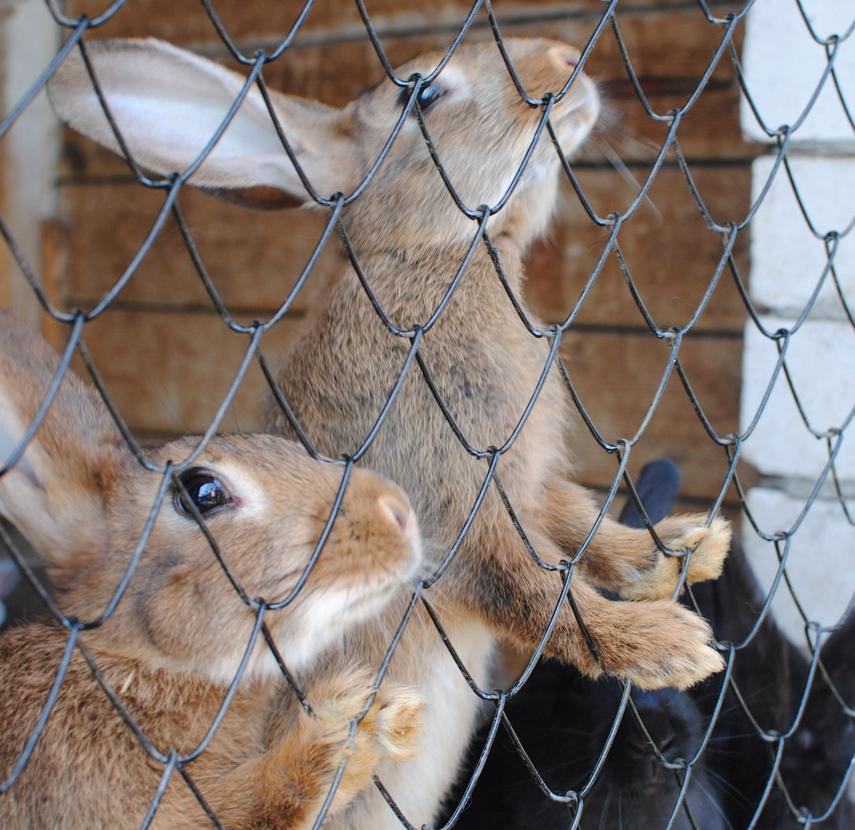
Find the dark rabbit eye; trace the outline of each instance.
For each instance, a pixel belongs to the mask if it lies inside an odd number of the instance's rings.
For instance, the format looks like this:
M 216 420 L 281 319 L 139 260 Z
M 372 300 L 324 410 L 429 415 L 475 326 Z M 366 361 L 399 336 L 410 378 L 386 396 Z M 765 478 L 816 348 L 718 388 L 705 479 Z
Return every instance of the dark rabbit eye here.
M 182 473 L 179 477 L 185 491 L 186 496 L 176 485 L 174 497 L 175 509 L 180 513 L 187 515 L 193 515 L 189 502 L 193 503 L 201 515 L 206 515 L 217 509 L 232 503 L 233 499 L 222 481 L 210 472 L 197 468 L 193 468 Z
M 424 112 L 437 100 L 443 96 L 445 91 L 439 84 L 429 84 L 421 88 L 417 97 L 417 101 L 420 108 Z M 410 89 L 403 89 L 400 94 L 399 98 L 399 102 L 402 107 L 406 106 L 411 94 Z
M 427 110 L 432 104 L 442 96 L 443 92 L 441 88 L 436 84 L 432 84 L 421 88 L 417 97 L 418 104 L 423 111 Z

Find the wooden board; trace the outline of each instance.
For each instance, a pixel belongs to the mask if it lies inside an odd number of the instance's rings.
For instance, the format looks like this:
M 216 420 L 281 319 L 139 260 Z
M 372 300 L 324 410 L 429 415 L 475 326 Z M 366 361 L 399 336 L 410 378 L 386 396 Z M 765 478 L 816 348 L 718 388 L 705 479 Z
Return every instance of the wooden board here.
M 159 434 L 201 433 L 206 430 L 225 396 L 246 351 L 248 337 L 228 331 L 220 317 L 212 313 L 132 311 L 112 309 L 86 326 L 84 340 L 112 397 L 130 426 L 142 435 Z M 253 363 L 220 429 L 225 432 L 257 430 L 261 423 L 260 403 L 265 399 L 265 381 L 260 369 Z M 282 353 L 298 327 L 299 321 L 287 317 L 262 339 L 262 350 L 274 356 Z
M 614 334 L 595 329 L 568 333 L 563 350 L 565 365 L 584 407 L 604 439 L 610 442 L 634 437 L 644 419 L 668 360 L 667 345 L 646 334 Z M 727 473 L 724 452 L 707 436 L 675 372 L 639 443 L 631 452 L 630 471 L 636 475 L 646 461 L 658 458 L 670 458 L 678 464 L 683 475 L 683 496 L 709 500 L 717 493 Z M 738 429 L 741 341 L 736 337 L 698 336 L 685 339 L 680 354 L 684 367 L 706 415 L 721 436 Z M 580 479 L 590 484 L 605 488 L 611 484 L 618 469 L 618 459 L 601 448 L 580 418 L 573 447 Z
M 323 229 L 323 216 L 303 209 L 259 214 L 227 203 L 189 188 L 180 195 L 179 202 L 200 255 L 225 304 L 239 312 L 271 311 L 285 299 L 308 259 Z M 149 232 L 164 201 L 163 192 L 149 190 L 134 183 L 118 185 L 91 185 L 61 188 L 62 210 L 70 225 L 68 267 L 66 282 L 69 299 L 75 303 L 89 304 L 103 294 L 125 270 Z M 177 225 L 171 216 L 120 299 L 159 306 L 213 307 L 188 253 Z M 293 310 L 304 310 L 310 291 L 327 270 L 328 255 L 313 273 L 308 290 L 297 297 Z M 330 254 L 339 242 L 332 238 Z
M 139 0 L 134 5 L 115 14 L 105 25 L 90 34 L 95 37 L 159 37 L 190 46 L 218 41 L 214 27 L 201 4 L 168 0 Z M 289 32 L 305 6 L 304 0 L 279 0 L 275 3 L 241 0 L 214 0 L 211 4 L 232 38 L 243 43 L 248 50 L 276 43 Z M 455 33 L 474 5 L 473 0 L 366 0 L 365 7 L 374 27 L 384 39 L 390 32 L 428 30 Z M 542 20 L 557 22 L 571 20 L 591 31 L 606 10 L 601 0 L 575 0 L 561 3 L 554 0 L 492 0 L 492 5 L 502 29 Z M 325 39 L 343 40 L 364 36 L 365 27 L 354 0 L 316 0 L 301 29 L 297 44 Z M 672 13 L 685 12 L 685 4 L 677 0 L 646 0 L 619 10 L 621 20 L 661 10 Z M 94 18 L 108 7 L 106 0 L 69 0 L 64 11 L 69 15 L 86 14 Z M 473 25 L 474 32 L 486 28 L 488 20 L 483 6 Z M 712 0 L 709 6 L 730 9 L 726 0 Z M 702 20 L 697 9 L 691 9 L 696 19 Z
M 646 306 L 660 328 L 686 325 L 699 305 L 724 252 L 722 236 L 708 229 L 680 169 L 673 167 L 660 169 L 647 198 L 626 222 L 618 234 L 619 251 Z M 608 241 L 611 229 L 591 222 L 568 185 L 558 220 L 549 236 L 536 246 L 528 262 L 527 294 L 531 303 L 548 321 L 560 322 L 575 306 Z M 595 286 L 576 317 L 579 322 L 609 326 L 645 326 L 644 319 L 630 291 L 616 254 L 610 255 Z M 749 206 L 750 168 L 714 165 L 695 168 L 693 178 L 710 212 L 720 222 L 742 219 Z M 585 194 L 601 217 L 613 212 L 624 213 L 638 191 L 614 171 L 593 170 L 579 172 Z M 745 317 L 744 305 L 726 270 L 698 325 L 701 330 L 739 332 Z M 734 257 L 743 274 L 748 272 L 749 240 L 747 231 L 738 236 L 733 248 Z
M 179 199 L 199 252 L 226 304 L 237 310 L 272 310 L 280 304 L 299 275 L 323 229 L 324 215 L 299 209 L 259 214 L 228 204 L 189 188 Z M 650 193 L 651 206 L 645 203 L 619 233 L 620 248 L 649 310 L 662 327 L 685 324 L 700 301 L 723 251 L 720 237 L 706 228 L 680 172 L 673 168 L 661 170 Z M 71 223 L 66 281 L 70 298 L 76 303 L 90 303 L 105 293 L 130 262 L 149 231 L 163 202 L 163 194 L 131 183 L 121 185 L 93 184 L 62 187 L 62 210 Z M 536 247 L 528 267 L 527 293 L 536 310 L 550 322 L 561 321 L 573 307 L 608 238 L 608 232 L 591 223 L 574 195 L 567 195 L 552 233 Z M 124 301 L 173 306 L 211 306 L 175 223 L 170 219 L 121 297 Z M 612 255 L 578 318 L 580 322 L 613 326 L 643 326 L 643 319 Z M 696 171 L 697 183 L 712 212 L 722 219 L 739 218 L 748 207 L 749 169 L 705 167 Z M 633 199 L 633 189 L 613 171 L 583 171 L 582 178 L 588 197 L 602 214 L 621 209 Z M 745 310 L 731 280 L 726 275 L 698 326 L 704 330 L 739 330 Z M 333 237 L 328 255 L 318 265 L 305 292 L 297 297 L 294 310 L 306 309 L 314 287 L 325 282 L 339 242 Z M 735 255 L 742 268 L 747 266 L 748 234 L 737 239 Z

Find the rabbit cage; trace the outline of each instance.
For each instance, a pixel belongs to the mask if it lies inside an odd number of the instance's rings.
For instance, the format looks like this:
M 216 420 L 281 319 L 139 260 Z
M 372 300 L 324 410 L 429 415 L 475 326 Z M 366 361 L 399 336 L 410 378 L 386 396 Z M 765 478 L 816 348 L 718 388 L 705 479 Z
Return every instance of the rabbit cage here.
M 258 342 L 271 362 L 295 341 L 312 306 L 323 301 L 344 245 L 329 221 L 334 202 L 310 212 L 292 203 L 262 214 L 199 189 L 156 186 L 139 169 L 58 121 L 44 87 L 64 56 L 101 38 L 158 37 L 247 75 L 259 66 L 268 87 L 340 107 L 388 77 L 390 69 L 423 52 L 515 37 L 544 37 L 575 44 L 603 99 L 598 125 L 561 174 L 558 207 L 551 227 L 526 256 L 525 303 L 560 343 L 556 356 L 566 370 L 565 388 L 579 414 L 572 444 L 577 479 L 595 492 L 605 510 L 616 513 L 646 462 L 671 458 L 683 477 L 674 512 L 721 512 L 730 519 L 759 587 L 737 627 L 714 627 L 730 669 L 709 694 L 688 770 L 707 768 L 707 800 L 693 801 L 687 767 L 650 737 L 643 750 L 678 783 L 661 825 L 601 806 L 597 824 L 585 819 L 584 803 L 596 797 L 597 754 L 578 780 L 557 784 L 547 768 L 518 772 L 535 793 L 515 784 L 508 793 L 562 808 L 564 821 L 543 818 L 511 827 L 735 827 L 844 826 L 852 757 L 853 664 L 827 665 L 817 648 L 845 617 L 855 589 L 855 450 L 849 436 L 855 400 L 855 256 L 851 233 L 855 219 L 855 21 L 848 0 L 533 0 L 213 1 L 0 0 L 0 299 L 63 353 L 79 309 L 88 313 L 79 334 L 113 406 L 140 447 L 189 433 L 262 431 L 269 384 L 242 325 L 275 319 Z M 1 560 L 8 624 L 45 611 L 5 549 Z M 739 766 L 764 761 L 754 789 L 711 768 L 727 740 L 715 720 L 739 711 L 742 735 L 727 747 Z M 773 651 L 790 653 L 798 667 L 736 692 L 767 664 L 751 647 L 774 621 Z M 492 779 L 489 759 L 480 781 L 464 770 L 444 821 L 476 827 L 464 804 Z M 618 694 L 607 724 L 644 720 L 643 697 Z M 518 752 L 490 698 L 485 731 L 497 752 Z M 17 537 L 17 554 L 38 569 L 39 558 Z M 76 349 L 70 366 L 85 377 L 89 371 Z M 216 290 L 215 298 L 200 275 L 200 262 Z M 810 721 L 821 700 L 825 722 Z M 435 147 L 439 166 L 449 149 Z M 413 80 L 401 79 L 404 99 Z

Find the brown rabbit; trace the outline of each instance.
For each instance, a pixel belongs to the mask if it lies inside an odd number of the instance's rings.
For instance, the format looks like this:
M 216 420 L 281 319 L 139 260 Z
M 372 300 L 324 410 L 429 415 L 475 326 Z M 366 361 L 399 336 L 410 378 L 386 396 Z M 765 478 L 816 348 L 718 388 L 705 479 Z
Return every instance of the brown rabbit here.
M 606 672 L 646 688 L 690 686 L 723 666 L 705 621 L 671 601 L 682 563 L 660 552 L 650 534 L 604 519 L 581 559 L 570 591 L 596 647 L 594 655 L 568 607 L 562 609 L 545 652 L 575 665 L 591 678 Z M 478 227 L 460 211 L 437 173 L 415 117 L 408 116 L 386 159 L 364 192 L 344 208 L 342 219 L 370 286 L 388 316 L 401 329 L 426 325 L 465 257 Z M 532 338 L 505 292 L 487 247 L 479 242 L 452 297 L 436 321 L 421 333 L 418 356 L 459 430 L 478 451 L 502 446 L 515 428 L 546 364 L 550 338 Z M 366 437 L 403 366 L 411 340 L 391 334 L 368 299 L 352 266 L 343 260 L 337 282 L 285 359 L 279 382 L 311 441 L 325 454 L 354 453 Z M 449 568 L 425 594 L 438 610 L 455 652 L 479 683 L 486 683 L 497 636 L 531 649 L 543 635 L 563 588 L 559 576 L 533 562 L 492 483 Z M 161 173 L 187 169 L 216 130 L 244 79 L 209 61 L 156 40 L 93 42 L 88 51 L 116 123 L 137 163 Z M 436 78 L 421 85 L 416 97 L 437 153 L 457 192 L 469 207 L 498 204 L 535 133 L 542 112 L 522 101 L 494 43 L 462 45 Z M 485 459 L 466 452 L 415 363 L 364 461 L 402 484 L 412 499 L 430 552 L 442 560 L 461 531 L 487 474 Z M 574 483 L 564 447 L 575 411 L 553 366 L 525 425 L 497 462 L 498 478 L 538 555 L 551 564 L 574 557 L 597 519 L 598 507 L 590 493 Z M 479 700 L 466 683 L 426 614 L 419 608 L 394 656 L 391 676 L 419 686 L 428 701 L 420 754 L 405 765 L 381 770 L 383 781 L 412 824 L 432 821 L 470 738 Z M 301 167 L 318 193 L 352 192 L 379 152 L 412 94 L 386 81 L 341 109 L 271 92 L 272 105 Z M 262 97 L 253 87 L 211 154 L 194 172 L 189 182 L 253 203 L 253 187 L 274 188 L 310 202 L 273 126 Z M 513 194 L 486 225 L 508 282 L 518 297 L 523 281 L 522 257 L 533 238 L 546 230 L 556 203 L 560 161 L 544 132 Z M 720 573 L 731 534 L 724 520 L 685 515 L 666 519 L 655 528 L 669 548 L 694 548 L 687 576 L 690 582 L 714 578 Z M 80 59 L 70 55 L 53 81 L 49 93 L 60 116 L 114 151 L 120 149 Z M 522 83 L 534 99 L 561 88 L 580 58 L 577 49 L 556 41 L 506 39 L 506 47 Z M 581 72 L 565 96 L 553 104 L 550 119 L 565 153 L 571 153 L 585 140 L 599 113 L 598 95 L 592 82 Z M 378 625 L 353 634 L 347 650 L 376 665 L 403 608 L 399 601 Z M 398 819 L 376 793 L 368 793 L 337 825 L 370 829 L 399 827 Z M 400 78 L 429 74 L 442 56 L 429 53 L 397 69 Z M 270 418 L 274 429 L 289 434 L 290 424 L 278 408 Z M 608 588 L 639 602 L 606 600 L 597 587 Z
M 173 490 L 163 502 L 138 567 L 122 600 L 102 627 L 80 632 L 79 640 L 146 739 L 162 754 L 190 752 L 201 742 L 223 702 L 258 616 L 238 598 L 189 511 L 190 498 L 205 520 L 233 574 L 248 595 L 274 601 L 288 593 L 305 566 L 337 492 L 339 473 L 334 467 L 310 460 L 300 447 L 273 435 L 214 438 L 191 468 L 179 473 L 187 493 Z M 391 683 L 383 686 L 351 742 L 350 723 L 370 702 L 371 674 L 349 665 L 309 683 L 315 717 L 296 709 L 287 720 L 275 717 L 280 675 L 266 645 L 258 641 L 232 702 L 210 745 L 185 768 L 225 828 L 310 828 L 344 759 L 349 759 L 331 811 L 340 812 L 370 781 L 380 760 L 402 762 L 416 751 L 422 701 L 413 690 Z M 26 453 L 0 480 L 0 514 L 18 526 L 46 557 L 62 611 L 73 619 L 92 620 L 103 611 L 129 562 L 162 478 L 143 469 L 126 446 L 97 393 L 69 372 Z M 142 823 L 164 768 L 151 760 L 97 683 L 83 655 L 75 650 L 45 729 L 20 777 L 0 797 L 0 826 L 7 828 L 138 828 Z M 310 670 L 319 654 L 349 629 L 379 613 L 420 563 L 420 543 L 414 514 L 401 490 L 368 471 L 356 471 L 347 487 L 340 516 L 297 602 L 264 616 L 280 652 L 294 669 Z M 57 624 L 32 623 L 0 636 L 0 781 L 11 775 L 46 701 L 71 632 Z M 10 316 L 0 312 L 0 459 L 10 456 L 34 416 L 59 361 L 45 343 Z M 152 826 L 174 830 L 211 826 L 194 796 L 175 771 Z M 151 453 L 158 463 L 186 458 L 195 441 L 182 438 Z

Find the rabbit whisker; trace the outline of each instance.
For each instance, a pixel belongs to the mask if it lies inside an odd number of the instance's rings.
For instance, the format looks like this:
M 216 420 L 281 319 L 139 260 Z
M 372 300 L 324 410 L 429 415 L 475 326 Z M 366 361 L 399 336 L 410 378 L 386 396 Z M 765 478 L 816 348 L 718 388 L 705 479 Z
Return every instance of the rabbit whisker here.
M 748 805 L 749 801 L 742 791 L 722 775 L 713 769 L 707 768 L 706 772 L 709 777 L 718 783 L 730 793 L 734 797 L 744 805 Z
M 562 771 L 581 761 L 587 761 L 591 758 L 588 752 L 563 759 L 557 764 L 537 769 L 543 775 L 555 773 Z
M 732 823 L 730 822 L 721 806 L 715 797 L 704 784 L 701 776 L 695 777 L 693 783 L 697 786 L 702 794 L 708 799 L 716 813 L 719 815 L 729 830 L 734 830 Z
M 757 737 L 757 731 L 749 731 L 743 733 L 724 735 L 709 737 L 708 743 L 720 742 L 740 739 L 744 738 Z
M 607 790 L 600 819 L 598 823 L 598 830 L 606 830 L 606 824 L 610 810 L 615 788 L 611 786 Z
M 592 133 L 592 137 L 607 137 L 615 142 L 621 151 L 635 159 L 651 161 L 655 158 L 660 149 L 659 142 L 646 137 L 640 137 L 628 131 L 622 126 L 620 111 L 605 100 L 601 100 L 601 109 L 599 118 Z M 587 148 L 587 144 L 581 148 L 583 152 Z
M 638 192 L 641 192 L 643 186 L 618 154 L 608 143 L 604 138 L 598 140 L 592 138 L 592 143 L 595 147 L 611 165 L 620 176 Z M 649 195 L 645 195 L 644 199 L 653 211 L 657 219 L 660 223 L 664 222 L 663 216 L 651 199 Z
M 591 737 L 593 733 L 587 730 L 575 729 L 571 727 L 565 727 L 555 727 L 554 731 L 555 733 L 566 734 L 578 735 L 584 737 Z

